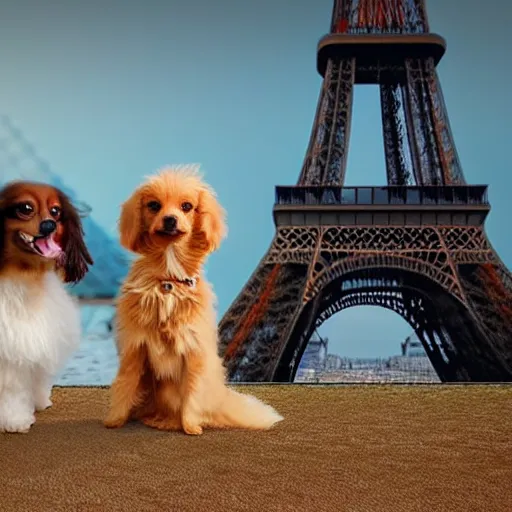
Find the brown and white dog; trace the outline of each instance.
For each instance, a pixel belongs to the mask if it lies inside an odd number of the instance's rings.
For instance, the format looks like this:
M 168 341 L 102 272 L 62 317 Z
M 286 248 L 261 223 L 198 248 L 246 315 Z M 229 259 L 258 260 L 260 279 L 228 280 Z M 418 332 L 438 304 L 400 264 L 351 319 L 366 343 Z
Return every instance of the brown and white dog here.
M 50 398 L 53 379 L 71 353 L 79 344 L 81 329 L 79 308 L 65 289 L 64 282 L 78 282 L 83 278 L 93 261 L 84 243 L 82 225 L 77 211 L 63 192 L 46 184 L 20 181 L 8 184 L 0 192 L 0 432 L 27 432 L 35 421 L 34 413 L 52 405 Z
M 204 427 L 266 429 L 283 419 L 274 409 L 254 397 L 236 392 L 226 386 L 224 370 L 219 356 L 214 294 L 202 271 L 207 256 L 218 247 L 226 232 L 225 215 L 211 188 L 204 183 L 194 167 L 181 167 L 164 170 L 139 187 L 123 205 L 120 220 L 121 245 L 138 254 L 123 285 L 117 311 L 117 339 L 120 356 L 120 368 L 112 387 L 112 404 L 104 425 L 111 428 L 121 427 L 132 417 L 151 427 L 163 430 L 183 430 L 186 434 L 200 435 Z

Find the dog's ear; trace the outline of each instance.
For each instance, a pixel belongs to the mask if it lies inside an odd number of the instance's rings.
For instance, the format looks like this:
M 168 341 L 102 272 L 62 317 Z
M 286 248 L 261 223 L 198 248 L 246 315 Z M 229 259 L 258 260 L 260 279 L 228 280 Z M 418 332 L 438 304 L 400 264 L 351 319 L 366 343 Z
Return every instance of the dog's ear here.
M 5 244 L 5 235 L 6 219 L 12 216 L 12 212 L 9 211 L 13 201 L 13 199 L 16 195 L 20 183 L 16 181 L 15 182 L 7 183 L 4 187 L 0 189 L 0 265 L 3 265 Z
M 142 203 L 140 194 L 137 190 L 129 199 L 122 204 L 121 208 L 121 212 L 119 220 L 119 224 L 120 242 L 123 247 L 133 252 L 137 252 L 141 241 L 141 211 Z
M 218 249 L 222 240 L 227 234 L 226 215 L 225 211 L 220 204 L 217 199 L 214 192 L 209 188 L 205 187 L 200 190 L 197 212 L 199 216 L 199 230 L 207 244 L 206 251 L 212 252 Z
M 93 260 L 85 244 L 82 224 L 79 213 L 70 200 L 63 192 L 59 192 L 59 197 L 62 211 L 60 220 L 64 227 L 64 232 L 62 238 L 65 257 L 63 264 L 64 274 L 64 281 L 67 283 L 76 283 L 80 281 L 88 271 L 88 265 L 93 265 Z
M 5 198 L 4 189 L 0 190 L 0 266 L 2 263 L 4 250 L 5 230 L 5 212 L 6 202 Z

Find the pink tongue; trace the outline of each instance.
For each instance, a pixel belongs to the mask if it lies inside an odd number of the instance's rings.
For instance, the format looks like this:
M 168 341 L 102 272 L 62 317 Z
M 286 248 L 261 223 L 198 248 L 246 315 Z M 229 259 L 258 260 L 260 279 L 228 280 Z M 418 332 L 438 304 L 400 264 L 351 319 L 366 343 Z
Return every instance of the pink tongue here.
M 48 237 L 46 238 L 42 238 L 36 239 L 34 243 L 41 252 L 44 257 L 51 258 L 55 258 L 59 256 L 62 252 L 61 247 L 54 241 L 52 237 Z

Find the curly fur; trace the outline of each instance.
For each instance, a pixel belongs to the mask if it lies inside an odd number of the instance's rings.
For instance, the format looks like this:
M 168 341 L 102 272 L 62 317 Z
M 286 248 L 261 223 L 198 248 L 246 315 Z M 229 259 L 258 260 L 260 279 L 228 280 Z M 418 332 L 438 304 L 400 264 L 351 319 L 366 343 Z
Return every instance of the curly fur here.
M 120 356 L 120 368 L 111 390 L 111 406 L 105 425 L 111 428 L 122 427 L 129 419 L 136 419 L 151 427 L 163 430 L 180 430 L 193 435 L 201 434 L 204 427 L 234 427 L 265 430 L 283 419 L 274 409 L 253 397 L 236 392 L 226 386 L 224 369 L 219 356 L 214 293 L 209 283 L 205 280 L 202 268 L 208 254 L 217 249 L 226 233 L 225 214 L 212 189 L 203 182 L 196 168 L 167 168 L 141 185 L 123 205 L 120 220 L 121 244 L 138 255 L 123 285 L 117 308 L 117 340 Z M 178 234 L 164 234 L 164 217 L 176 217 Z M 156 201 L 162 207 L 157 212 L 150 210 Z M 196 286 L 190 286 L 190 278 L 197 278 Z M 184 209 L 186 202 L 190 208 Z

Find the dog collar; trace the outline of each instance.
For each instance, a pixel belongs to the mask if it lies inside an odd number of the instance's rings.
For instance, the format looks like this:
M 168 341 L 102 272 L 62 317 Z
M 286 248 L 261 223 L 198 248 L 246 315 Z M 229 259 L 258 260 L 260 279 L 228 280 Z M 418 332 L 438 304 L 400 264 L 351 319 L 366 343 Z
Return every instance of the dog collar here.
M 161 288 L 164 293 L 170 292 L 173 288 L 173 283 L 183 284 L 193 289 L 196 287 L 197 283 L 198 277 L 190 277 L 192 278 L 178 279 L 171 279 L 161 280 Z

